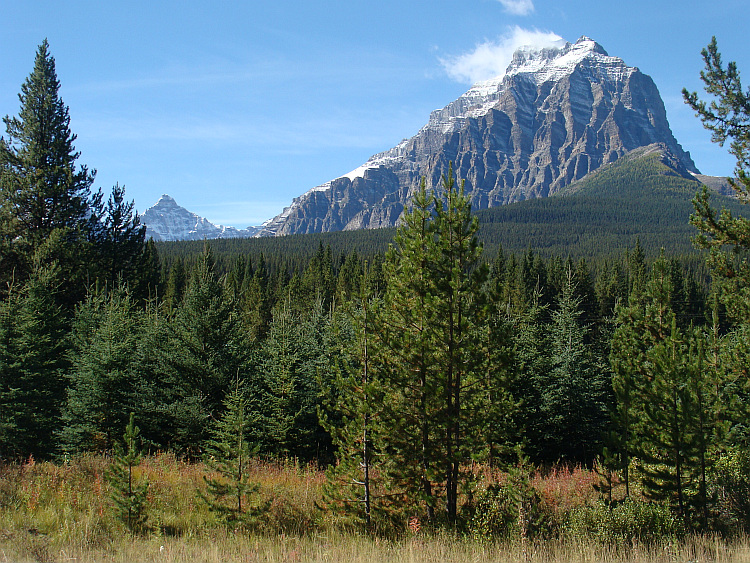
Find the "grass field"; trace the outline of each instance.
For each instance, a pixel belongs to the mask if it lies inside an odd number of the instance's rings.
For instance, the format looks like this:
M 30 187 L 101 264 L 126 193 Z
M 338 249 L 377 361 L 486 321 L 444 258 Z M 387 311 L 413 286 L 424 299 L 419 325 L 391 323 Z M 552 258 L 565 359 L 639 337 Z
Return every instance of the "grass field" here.
M 750 562 L 750 545 L 745 537 L 729 541 L 713 536 L 666 536 L 655 542 L 604 542 L 588 535 L 566 533 L 563 528 L 543 539 L 522 538 L 517 534 L 507 534 L 501 538 L 465 533 L 415 531 L 404 524 L 403 533 L 387 539 L 342 531 L 331 518 L 316 507 L 325 478 L 319 469 L 291 463 L 255 462 L 251 469 L 254 480 L 260 484 L 260 494 L 271 506 L 256 531 L 232 530 L 221 525 L 195 494 L 208 470 L 204 465 L 181 462 L 168 454 L 148 457 L 138 469 L 138 478 L 147 478 L 150 484 L 148 501 L 149 532 L 133 537 L 115 516 L 104 472 L 109 461 L 99 456 L 83 456 L 62 464 L 40 463 L 9 464 L 0 467 L 0 562 L 133 561 L 192 562 L 308 561 L 465 562 L 623 562 Z M 561 523 L 572 510 L 596 502 L 595 473 L 581 469 L 561 469 L 531 478 L 550 518 Z M 484 481 L 502 480 L 504 475 L 476 467 Z

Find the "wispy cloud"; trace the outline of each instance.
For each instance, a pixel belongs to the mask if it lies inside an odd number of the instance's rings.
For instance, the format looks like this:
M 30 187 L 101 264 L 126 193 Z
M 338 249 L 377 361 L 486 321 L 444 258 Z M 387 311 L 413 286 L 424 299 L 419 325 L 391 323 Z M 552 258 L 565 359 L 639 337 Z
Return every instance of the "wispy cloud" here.
M 380 146 L 399 141 L 392 138 L 392 130 L 398 116 L 386 119 L 361 111 L 332 111 L 323 115 L 311 116 L 297 113 L 295 119 L 280 121 L 277 117 L 246 113 L 220 113 L 201 116 L 187 116 L 173 112 L 161 114 L 150 113 L 112 115 L 102 112 L 85 115 L 76 119 L 73 124 L 80 138 L 89 142 L 110 143 L 126 143 L 135 142 L 147 145 L 173 143 L 183 146 L 193 146 L 197 144 L 209 144 L 213 146 L 243 147 L 247 149 L 289 154 L 317 152 L 327 149 Z
M 555 33 L 533 29 L 525 29 L 515 25 L 504 35 L 493 41 L 487 41 L 477 45 L 471 52 L 439 60 L 451 78 L 457 81 L 471 83 L 489 79 L 503 74 L 510 63 L 514 52 L 520 47 L 527 46 L 540 49 L 545 47 L 560 46 L 564 44 L 564 40 Z
M 507 12 L 516 15 L 524 16 L 533 12 L 535 8 L 532 0 L 499 0 Z

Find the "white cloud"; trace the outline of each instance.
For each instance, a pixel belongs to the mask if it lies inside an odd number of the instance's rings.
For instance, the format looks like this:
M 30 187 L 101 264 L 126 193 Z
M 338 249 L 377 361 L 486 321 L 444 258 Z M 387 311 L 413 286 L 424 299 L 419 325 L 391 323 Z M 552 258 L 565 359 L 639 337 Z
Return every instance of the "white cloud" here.
M 507 33 L 494 41 L 487 41 L 478 45 L 471 52 L 439 60 L 451 78 L 460 82 L 475 83 L 479 81 L 490 79 L 503 74 L 512 60 L 512 55 L 520 47 L 527 46 L 537 49 L 554 46 L 561 47 L 565 41 L 555 33 L 533 29 L 526 29 L 516 26 L 509 29 Z
M 534 5 L 532 0 L 499 0 L 507 12 L 516 15 L 524 16 L 534 12 Z

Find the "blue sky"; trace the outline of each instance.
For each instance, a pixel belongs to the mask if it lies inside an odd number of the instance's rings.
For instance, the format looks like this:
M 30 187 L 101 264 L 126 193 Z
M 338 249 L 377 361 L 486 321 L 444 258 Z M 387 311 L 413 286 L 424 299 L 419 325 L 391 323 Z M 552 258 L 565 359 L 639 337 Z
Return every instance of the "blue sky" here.
M 176 2 L 28 1 L 0 0 L 0 115 L 18 115 L 20 86 L 32 69 L 36 48 L 46 36 L 56 62 L 63 100 L 69 107 L 80 161 L 97 170 L 96 186 L 107 192 L 118 181 L 141 213 L 167 192 L 181 205 L 217 223 L 242 227 L 267 220 L 308 189 L 351 171 L 375 154 L 416 133 L 433 110 L 444 106 L 468 89 L 472 80 L 504 67 L 515 44 L 557 35 L 571 42 L 584 34 L 596 40 L 610 53 L 651 76 L 661 92 L 673 132 L 704 174 L 731 175 L 734 162 L 725 149 L 712 144 L 709 135 L 681 100 L 681 87 L 700 91 L 701 50 L 715 34 L 725 60 L 734 60 L 750 77 L 750 53 L 746 42 L 750 3 L 745 0 L 717 0 L 710 2 L 635 0 L 624 2 L 537 0 L 330 1 L 322 3 L 281 0 L 273 2 Z

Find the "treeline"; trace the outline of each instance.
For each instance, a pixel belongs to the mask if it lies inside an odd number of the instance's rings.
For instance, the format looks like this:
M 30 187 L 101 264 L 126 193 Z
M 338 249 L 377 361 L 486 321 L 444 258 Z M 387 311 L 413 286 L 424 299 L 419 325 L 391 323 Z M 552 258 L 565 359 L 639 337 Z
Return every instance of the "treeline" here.
M 491 262 L 501 249 L 519 255 L 531 248 L 545 258 L 570 256 L 576 261 L 583 257 L 594 268 L 609 260 L 616 260 L 638 243 L 646 257 L 653 258 L 664 248 L 690 266 L 702 270 L 707 281 L 709 276 L 702 256 L 691 243 L 696 231 L 686 220 L 694 211 L 692 200 L 700 186 L 697 181 L 680 176 L 662 162 L 658 154 L 627 156 L 569 187 L 565 192 L 556 195 L 478 211 L 476 215 L 479 222 L 478 239 L 483 245 L 483 259 Z M 385 253 L 395 234 L 395 228 L 378 229 L 250 239 L 226 239 L 213 241 L 212 246 L 219 270 L 225 272 L 238 257 L 244 256 L 256 261 L 263 255 L 267 269 L 273 274 L 282 268 L 290 275 L 303 270 L 320 243 L 330 248 L 335 258 L 345 256 L 353 251 L 365 259 Z M 176 258 L 189 261 L 201 252 L 201 241 L 157 242 L 160 256 L 168 268 Z M 712 197 L 714 204 L 737 213 L 742 213 L 741 204 L 736 200 L 714 193 Z

